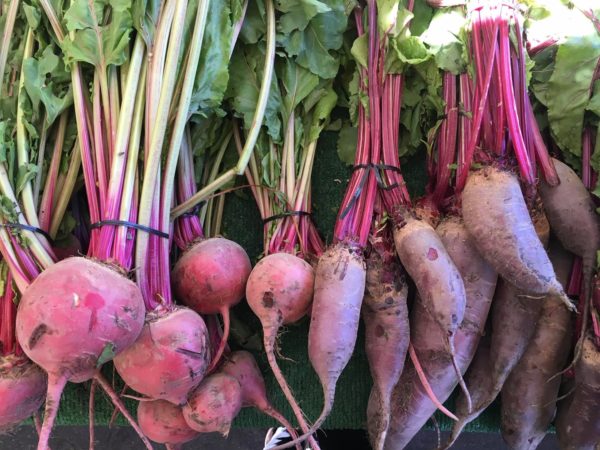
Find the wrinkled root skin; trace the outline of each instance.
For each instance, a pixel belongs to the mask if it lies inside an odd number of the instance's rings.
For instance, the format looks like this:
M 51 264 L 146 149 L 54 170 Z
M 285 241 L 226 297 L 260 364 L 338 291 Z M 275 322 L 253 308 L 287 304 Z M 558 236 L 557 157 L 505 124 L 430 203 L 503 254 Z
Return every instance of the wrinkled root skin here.
M 154 401 L 143 401 L 138 404 L 137 417 L 139 425 L 146 436 L 151 440 L 157 443 L 163 444 L 178 445 L 188 442 L 199 436 L 199 433 L 191 429 L 187 424 L 184 418 L 181 408 L 169 402 L 162 400 L 156 400 Z
M 22 357 L 11 355 L 0 358 L 0 434 L 10 431 L 12 428 L 33 415 L 43 405 L 47 387 L 47 376 L 39 367 Z
M 101 354 L 107 361 L 134 343 L 141 331 L 144 323 L 145 310 L 142 295 L 136 284 L 103 264 L 79 257 L 71 257 L 54 264 L 40 274 L 24 292 L 19 304 L 16 321 L 16 337 L 28 357 L 48 373 L 75 383 L 90 380 L 94 376 Z
M 549 298 L 544 303 L 535 333 L 525 352 L 505 382 L 501 392 L 501 429 L 504 440 L 513 450 L 534 450 L 543 439 L 554 416 L 561 378 L 554 376 L 564 368 L 568 357 L 572 339 L 572 314 L 559 299 Z M 562 283 L 566 283 L 571 269 L 572 256 L 554 242 L 549 251 L 557 276 Z
M 210 363 L 210 347 L 207 328 L 201 316 L 190 309 L 183 307 L 177 307 L 171 311 L 151 313 L 147 314 L 145 325 L 139 337 L 133 345 L 115 357 L 114 364 L 119 374 L 130 388 L 150 398 L 165 400 L 177 405 L 184 405 L 188 395 L 202 380 Z
M 452 218 L 442 222 L 436 230 L 463 279 L 466 295 L 466 304 L 464 318 L 455 336 L 456 360 L 462 375 L 469 367 L 482 336 L 496 286 L 497 274 L 478 252 L 459 218 Z M 438 399 L 443 402 L 448 398 L 458 383 L 449 352 L 445 342 L 445 335 L 425 308 L 418 297 L 411 312 L 411 340 L 423 369 L 432 388 Z M 385 447 L 386 450 L 401 450 L 408 444 L 436 410 L 435 406 L 427 395 L 411 362 L 408 361 L 392 396 L 392 418 Z
M 598 406 L 600 399 L 600 354 L 589 334 L 583 342 L 582 354 L 575 367 L 575 379 L 576 383 L 574 392 L 567 399 L 560 401 L 556 423 L 557 434 L 561 450 L 595 450 L 600 443 L 600 410 Z
M 470 173 L 462 195 L 462 213 L 465 224 L 480 253 L 494 268 L 501 277 L 526 294 L 540 297 L 549 294 L 564 294 L 562 287 L 556 278 L 552 265 L 536 232 L 528 211 L 518 180 L 514 174 L 489 166 L 483 169 Z
M 237 379 L 222 373 L 217 373 L 206 378 L 191 395 L 183 409 L 184 418 L 189 427 L 196 431 L 201 433 L 218 432 L 224 436 L 228 435 L 233 420 L 239 412 L 242 406 L 242 389 Z
M 402 373 L 410 339 L 407 299 L 408 293 L 408 285 L 400 265 L 391 258 L 387 258 L 378 251 L 375 243 L 367 259 L 367 269 L 366 288 L 362 313 L 365 326 L 365 348 L 374 385 L 368 402 L 367 427 L 372 447 L 377 450 L 382 450 L 390 419 L 390 400 L 393 389 Z
M 187 306 L 201 314 L 216 314 L 221 312 L 222 308 L 228 308 L 234 306 L 244 297 L 246 283 L 251 271 L 251 262 L 245 251 L 238 243 L 222 238 L 211 238 L 199 242 L 186 251 L 178 261 L 173 270 L 171 277 L 174 291 L 177 298 Z

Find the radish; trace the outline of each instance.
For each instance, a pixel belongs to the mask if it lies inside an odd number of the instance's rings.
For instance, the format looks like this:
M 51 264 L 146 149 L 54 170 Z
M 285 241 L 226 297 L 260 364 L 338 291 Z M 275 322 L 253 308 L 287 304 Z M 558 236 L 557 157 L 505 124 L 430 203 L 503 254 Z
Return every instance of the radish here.
M 152 401 L 142 401 L 138 404 L 137 415 L 138 422 L 145 435 L 154 442 L 169 445 L 172 447 L 177 447 L 198 437 L 199 433 L 191 429 L 187 424 L 184 418 L 181 408 L 169 402 L 162 400 L 156 400 Z
M 217 432 L 226 437 L 230 430 L 232 422 L 239 412 L 242 406 L 242 388 L 237 379 L 223 373 L 216 373 L 205 378 L 195 391 L 193 391 L 183 409 L 184 418 L 190 428 L 200 433 Z

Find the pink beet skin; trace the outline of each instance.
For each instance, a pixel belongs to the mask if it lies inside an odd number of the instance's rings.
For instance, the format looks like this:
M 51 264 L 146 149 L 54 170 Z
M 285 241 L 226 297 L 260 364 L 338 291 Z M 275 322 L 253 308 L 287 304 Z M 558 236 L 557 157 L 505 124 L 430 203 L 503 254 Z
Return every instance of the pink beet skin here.
M 144 321 L 144 303 L 138 287 L 130 280 L 104 265 L 81 257 L 72 257 L 59 262 L 42 272 L 25 291 L 19 304 L 16 321 L 16 333 L 18 341 L 28 357 L 51 375 L 72 382 L 83 382 L 93 377 L 101 355 L 108 360 L 134 343 L 141 331 Z
M 242 406 L 242 389 L 237 379 L 224 373 L 217 373 L 206 378 L 191 395 L 187 403 L 183 408 L 184 417 L 189 427 L 201 433 L 218 432 L 224 436 L 228 435 L 233 420 L 239 412 Z
M 162 400 L 157 400 L 153 401 L 144 401 L 139 403 L 137 413 L 138 422 L 145 435 L 151 440 L 157 443 L 164 444 L 179 445 L 190 441 L 196 438 L 199 434 L 188 426 L 184 418 L 181 408 L 166 401 Z
M 0 433 L 10 429 L 29 417 L 40 408 L 44 400 L 47 386 L 47 378 L 45 373 L 38 367 L 25 358 L 13 356 L 0 357 Z
M 214 314 L 221 313 L 224 308 L 230 308 L 236 304 L 244 297 L 246 282 L 251 270 L 251 263 L 244 249 L 235 242 L 221 238 L 212 238 L 200 242 L 184 253 L 175 266 L 172 274 L 173 286 L 176 296 L 185 304 L 201 314 Z
M 128 386 L 140 393 L 154 399 L 162 399 L 177 405 L 184 404 L 189 393 L 201 382 L 210 363 L 210 354 L 208 332 L 202 317 L 190 309 L 183 307 L 179 307 L 167 312 L 149 313 L 146 318 L 146 323 L 137 341 L 113 360 L 119 374 Z
M 314 272 L 312 266 L 302 259 L 288 253 L 276 253 L 267 256 L 257 263 L 250 275 L 246 288 L 246 297 L 249 305 L 253 311 L 260 319 L 264 327 L 275 326 L 274 334 L 281 325 L 296 322 L 306 314 L 312 301 L 314 286 Z

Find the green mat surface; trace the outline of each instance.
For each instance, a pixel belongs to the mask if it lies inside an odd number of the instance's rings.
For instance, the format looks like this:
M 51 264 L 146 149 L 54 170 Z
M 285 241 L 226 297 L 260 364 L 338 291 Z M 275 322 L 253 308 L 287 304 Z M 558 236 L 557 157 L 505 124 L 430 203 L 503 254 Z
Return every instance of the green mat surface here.
M 314 220 L 326 242 L 331 242 L 334 222 L 351 171 L 339 161 L 336 152 L 336 134 L 327 131 L 320 139 L 313 175 Z M 280 365 L 301 406 L 311 421 L 318 417 L 322 404 L 322 390 L 309 362 L 307 352 L 308 319 L 304 319 L 299 324 L 285 328 L 280 337 L 281 358 Z M 366 405 L 372 383 L 364 350 L 364 331 L 361 327 L 354 355 L 342 375 L 337 387 L 335 404 L 332 413 L 324 425 L 325 429 L 364 429 L 366 421 Z M 244 246 L 254 264 L 262 251 L 262 225 L 258 211 L 250 194 L 241 192 L 237 195 L 228 195 L 224 216 L 223 234 Z M 59 424 L 82 425 L 88 423 L 88 407 L 89 383 L 67 386 L 57 420 Z M 265 377 L 269 397 L 274 405 L 289 418 L 294 417 L 271 373 L 266 358 L 258 348 L 253 351 Z M 415 198 L 422 193 L 425 179 L 423 156 L 417 156 L 403 165 L 403 170 L 411 195 Z M 237 427 L 267 427 L 275 425 L 271 419 L 251 409 L 244 409 L 233 424 Z M 260 323 L 243 301 L 234 311 L 235 316 L 247 326 L 256 336 L 249 342 L 261 344 Z M 499 417 L 498 407 L 492 407 L 466 429 L 473 431 L 492 431 L 498 429 Z M 95 419 L 98 424 L 105 424 L 109 422 L 113 409 L 102 394 L 97 394 Z M 447 429 L 451 421 L 438 413 L 435 417 L 442 429 Z M 113 368 L 108 364 L 104 371 L 109 380 L 113 379 Z M 135 412 L 135 401 L 127 400 L 128 407 Z M 232 348 L 239 348 L 239 343 L 232 339 Z M 115 379 L 115 385 L 119 390 L 122 385 Z M 124 424 L 120 416 L 117 423 Z

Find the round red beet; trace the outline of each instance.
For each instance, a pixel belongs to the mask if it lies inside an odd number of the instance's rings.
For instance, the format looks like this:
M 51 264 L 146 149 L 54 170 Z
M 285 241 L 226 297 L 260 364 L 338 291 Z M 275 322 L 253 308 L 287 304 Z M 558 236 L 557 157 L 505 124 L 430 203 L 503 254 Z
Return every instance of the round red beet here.
M 177 405 L 184 404 L 188 395 L 202 380 L 210 362 L 210 350 L 207 328 L 201 316 L 190 309 L 183 307 L 178 307 L 170 311 L 147 314 L 144 327 L 136 342 L 114 359 L 114 364 L 119 374 L 128 386 L 140 393 L 154 399 L 162 399 Z

